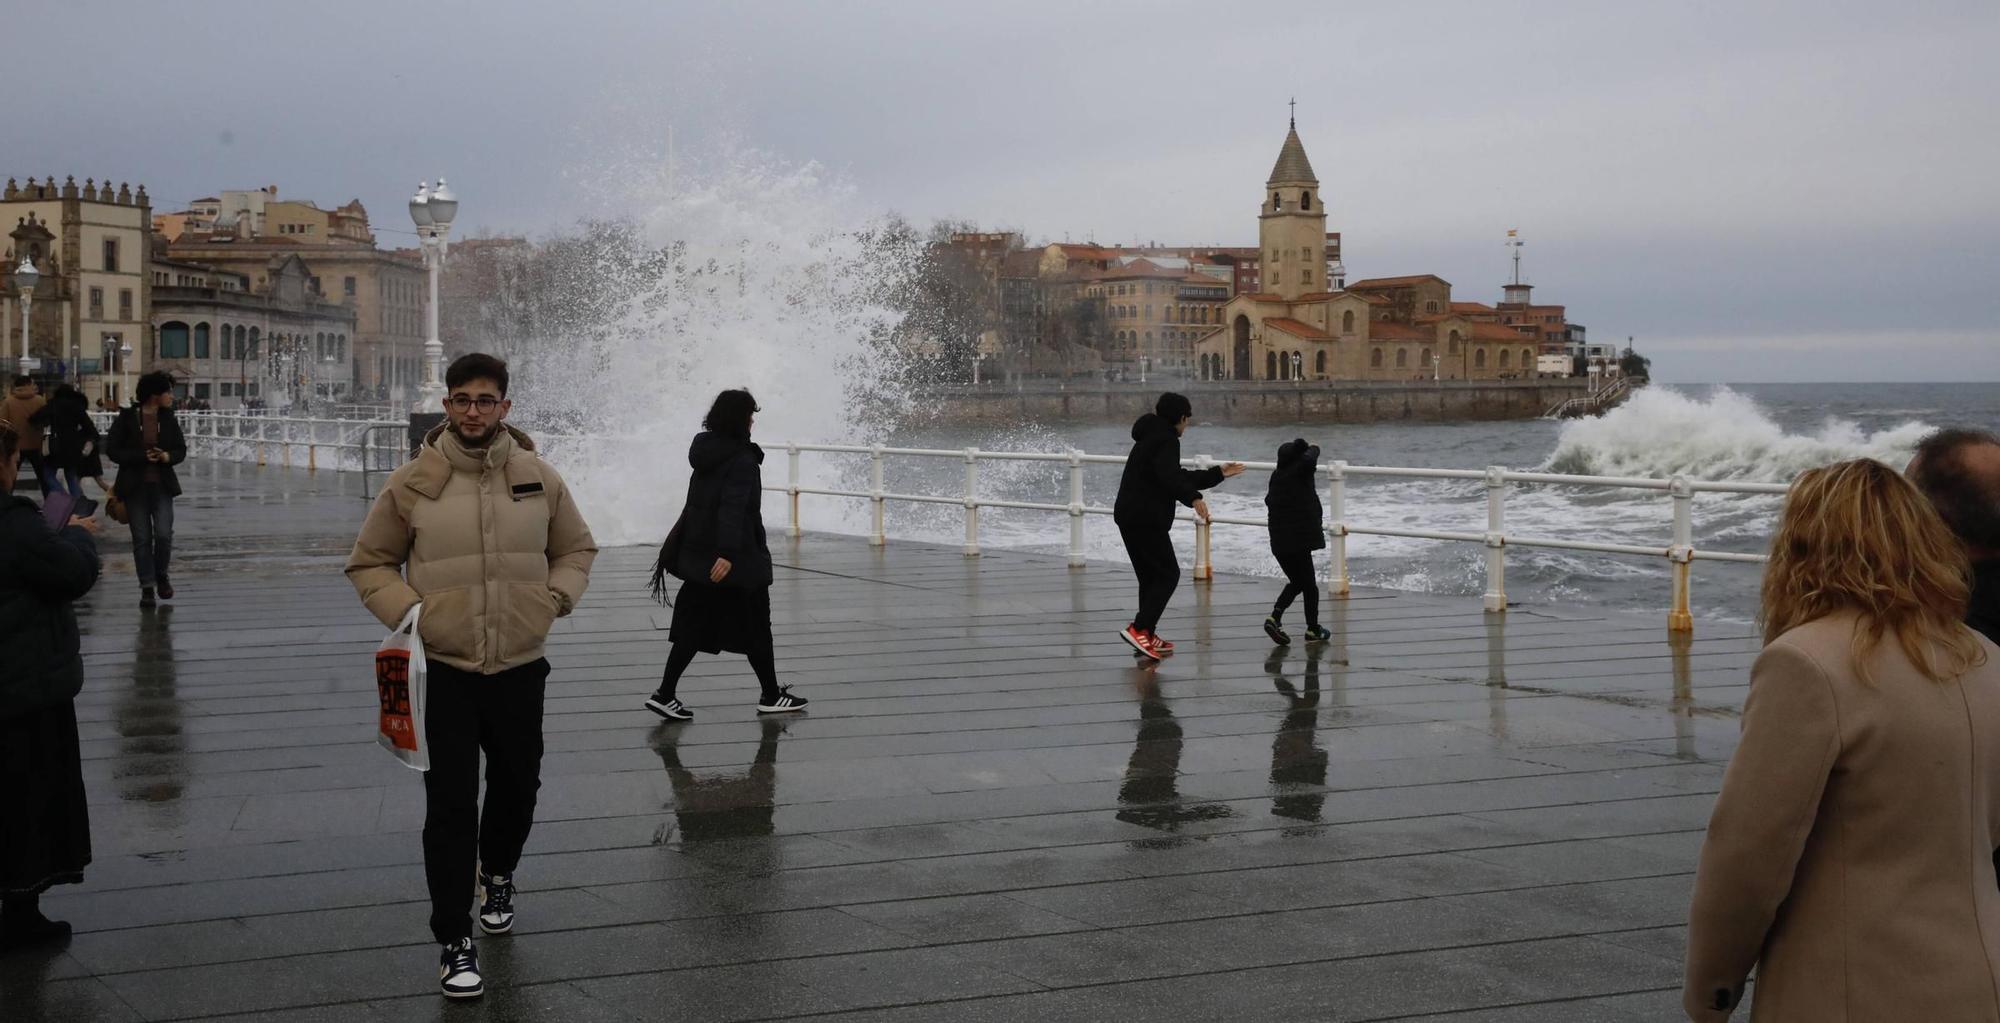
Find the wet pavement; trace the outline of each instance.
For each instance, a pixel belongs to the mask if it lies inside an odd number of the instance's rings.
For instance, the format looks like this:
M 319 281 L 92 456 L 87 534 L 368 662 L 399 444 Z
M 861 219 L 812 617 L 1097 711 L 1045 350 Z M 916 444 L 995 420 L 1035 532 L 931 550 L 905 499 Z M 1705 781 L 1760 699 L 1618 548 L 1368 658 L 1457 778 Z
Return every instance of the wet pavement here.
M 680 689 L 697 720 L 668 726 L 639 708 L 664 663 L 668 614 L 645 596 L 650 549 L 607 549 L 582 607 L 551 636 L 544 782 L 512 936 L 480 940 L 489 993 L 480 1005 L 448 1005 L 437 995 L 420 860 L 421 781 L 374 745 L 370 652 L 382 635 L 338 570 L 365 508 L 358 477 L 199 462 L 179 509 L 178 600 L 141 613 L 122 530 L 106 540 L 107 576 L 81 606 L 88 682 L 78 702 L 97 856 L 85 885 L 52 891 L 44 908 L 78 927 L 67 949 L 0 960 L 0 1019 L 19 1020 L 769 1019 L 918 1020 L 1217 1019 L 1603 1021 L 1674 1019 L 1691 871 L 1758 644 L 1746 628 L 1705 625 L 1693 640 L 1670 641 L 1660 620 L 1545 606 L 1485 617 L 1476 600 L 1373 591 L 1322 605 L 1333 643 L 1276 650 L 1258 629 L 1277 584 L 1238 576 L 1182 587 L 1162 627 L 1180 652 L 1154 670 L 1139 669 L 1113 632 L 1128 619 L 1133 583 L 1125 568 L 997 549 L 971 560 L 949 547 L 818 534 L 780 548 L 773 602 L 780 674 L 814 702 L 805 716 L 758 720 L 755 683 L 741 657 L 699 658 Z

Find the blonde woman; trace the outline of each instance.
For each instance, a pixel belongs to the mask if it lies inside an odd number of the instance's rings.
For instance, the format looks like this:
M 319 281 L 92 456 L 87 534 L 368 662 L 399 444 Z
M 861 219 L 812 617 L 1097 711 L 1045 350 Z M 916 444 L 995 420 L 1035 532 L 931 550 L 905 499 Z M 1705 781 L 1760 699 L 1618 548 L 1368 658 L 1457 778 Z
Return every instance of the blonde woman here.
M 1757 967 L 1753 1018 L 1766 1021 L 2000 1021 L 2000 898 L 1992 855 L 2000 834 L 2000 650 L 1963 625 L 1970 576 L 1961 546 L 1913 484 L 1879 461 L 1855 460 L 1806 472 L 1795 483 L 1779 524 L 1763 586 L 1764 651 L 1752 669 L 1739 746 L 1727 770 L 1700 857 L 1689 924 L 1684 1006 L 1692 1021 L 1726 1021 L 1744 994 L 1746 976 Z

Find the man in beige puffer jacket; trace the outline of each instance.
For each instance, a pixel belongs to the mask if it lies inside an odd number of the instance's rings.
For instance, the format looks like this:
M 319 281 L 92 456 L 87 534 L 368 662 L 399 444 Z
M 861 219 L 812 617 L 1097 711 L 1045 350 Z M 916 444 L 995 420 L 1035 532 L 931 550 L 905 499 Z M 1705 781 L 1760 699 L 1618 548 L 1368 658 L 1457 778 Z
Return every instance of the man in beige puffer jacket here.
M 371 508 L 345 569 L 369 611 L 391 629 L 419 602 L 419 630 L 428 664 L 425 736 L 432 764 L 425 776 L 427 810 L 423 839 L 433 935 L 440 944 L 440 988 L 448 998 L 471 998 L 484 993 L 467 913 L 478 893 L 480 929 L 492 935 L 513 927 L 513 873 L 532 825 L 542 751 L 543 698 L 550 667 L 542 652 L 553 620 L 572 611 L 585 589 L 597 546 L 561 477 L 537 455 L 528 436 L 502 422 L 509 411 L 506 363 L 489 355 L 471 354 L 454 361 L 446 375 L 445 423 L 427 435 L 417 457 L 392 473 Z M 487 797 L 483 815 L 478 804 L 480 752 L 487 760 Z

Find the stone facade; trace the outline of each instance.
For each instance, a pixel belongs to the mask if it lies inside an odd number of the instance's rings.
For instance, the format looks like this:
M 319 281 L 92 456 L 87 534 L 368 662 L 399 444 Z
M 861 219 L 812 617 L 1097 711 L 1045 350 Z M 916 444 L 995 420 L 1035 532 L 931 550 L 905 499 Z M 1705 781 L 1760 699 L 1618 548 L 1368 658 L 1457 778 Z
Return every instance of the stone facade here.
M 127 344 L 139 349 L 146 333 L 151 304 L 150 279 L 146 271 L 151 221 L 150 201 L 142 184 L 137 189 L 89 178 L 80 187 L 71 176 L 62 184 L 30 177 L 24 187 L 10 177 L 0 197 L 0 224 L 10 233 L 4 258 L 5 290 L 0 305 L 0 333 L 6 340 L 7 371 L 13 373 L 21 348 L 21 295 L 13 274 L 24 255 L 32 260 L 42 277 L 32 294 L 29 354 L 42 360 L 38 373 L 48 385 L 63 380 L 75 381 L 93 402 L 123 400 L 120 369 L 138 370 L 139 366 L 119 367 L 117 353 Z
M 352 305 L 329 301 L 311 286 L 315 271 L 295 253 L 266 268 L 255 287 L 248 275 L 181 260 L 157 257 L 152 264 L 154 302 L 153 339 L 147 352 L 147 365 L 173 372 L 177 395 L 227 409 L 259 404 L 273 408 L 293 408 L 312 398 L 319 402 L 352 400 L 354 386 L 351 350 L 356 331 L 356 311 Z

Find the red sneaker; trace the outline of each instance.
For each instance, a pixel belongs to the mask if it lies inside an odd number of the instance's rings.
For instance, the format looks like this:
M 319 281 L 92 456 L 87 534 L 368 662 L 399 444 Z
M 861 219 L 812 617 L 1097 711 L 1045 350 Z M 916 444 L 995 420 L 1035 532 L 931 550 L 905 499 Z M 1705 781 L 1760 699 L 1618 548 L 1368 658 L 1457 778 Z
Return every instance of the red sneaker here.
M 1140 655 L 1155 661 L 1161 660 L 1162 655 L 1157 649 L 1153 638 L 1149 633 L 1139 630 L 1133 625 L 1128 625 L 1119 634 L 1121 639 L 1133 647 Z
M 1158 636 L 1157 632 L 1151 632 L 1148 636 L 1152 639 L 1155 650 L 1162 655 L 1171 655 L 1174 651 L 1175 645 L 1170 641 L 1164 639 Z

